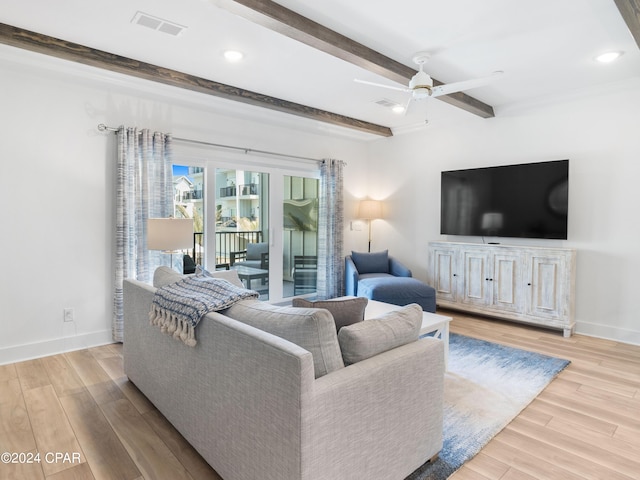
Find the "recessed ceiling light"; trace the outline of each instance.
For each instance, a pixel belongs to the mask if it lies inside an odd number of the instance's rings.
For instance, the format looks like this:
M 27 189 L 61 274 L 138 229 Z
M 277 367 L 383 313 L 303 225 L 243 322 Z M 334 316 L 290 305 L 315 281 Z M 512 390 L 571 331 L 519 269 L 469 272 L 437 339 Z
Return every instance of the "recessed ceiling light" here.
M 623 53 L 624 52 L 618 51 L 614 51 L 610 52 L 607 52 L 597 56 L 596 59 L 599 62 L 604 63 L 608 63 L 613 61 L 619 58 Z
M 224 52 L 224 56 L 227 61 L 232 62 L 238 62 L 242 60 L 244 56 L 242 52 L 234 50 L 228 50 Z
M 401 114 L 405 112 L 405 108 L 403 105 L 399 105 L 399 104 L 392 107 L 392 111 L 397 114 Z

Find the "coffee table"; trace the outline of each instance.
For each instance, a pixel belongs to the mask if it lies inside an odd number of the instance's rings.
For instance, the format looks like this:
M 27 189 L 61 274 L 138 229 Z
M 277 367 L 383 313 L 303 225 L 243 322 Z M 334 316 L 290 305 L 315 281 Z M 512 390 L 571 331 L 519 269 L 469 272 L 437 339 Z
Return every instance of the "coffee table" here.
M 423 311 L 423 319 L 420 331 L 420 335 L 435 332 L 433 336 L 442 340 L 444 345 L 444 354 L 445 370 L 447 367 L 449 348 L 449 327 L 452 317 L 441 315 Z M 365 310 L 365 320 L 372 319 L 387 313 L 401 308 L 400 306 L 373 300 L 369 300 Z
M 236 270 L 240 279 L 245 281 L 247 289 L 251 289 L 251 282 L 255 279 L 259 279 L 264 280 L 268 278 L 269 272 L 270 271 L 261 269 L 239 265 L 235 266 L 232 266 L 231 269 Z

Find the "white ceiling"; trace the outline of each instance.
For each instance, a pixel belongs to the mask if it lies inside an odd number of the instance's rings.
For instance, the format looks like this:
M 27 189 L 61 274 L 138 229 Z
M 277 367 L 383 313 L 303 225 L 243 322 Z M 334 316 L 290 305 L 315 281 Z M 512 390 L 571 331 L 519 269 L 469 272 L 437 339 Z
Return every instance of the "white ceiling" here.
M 406 65 L 413 66 L 412 58 L 417 51 L 428 50 L 433 56 L 424 70 L 445 84 L 486 75 L 499 69 L 506 72 L 499 80 L 465 93 L 494 107 L 497 116 L 506 108 L 603 91 L 640 75 L 640 51 L 612 0 L 539 0 L 535 1 L 493 0 L 458 0 L 454 2 L 439 0 L 276 0 L 282 5 Z M 391 81 L 250 22 L 216 6 L 217 0 L 2 0 L 0 22 L 253 91 L 393 128 L 416 124 L 426 117 L 432 122 L 471 114 L 434 99 L 418 104 L 404 117 L 374 102 L 384 99 L 401 104 L 407 100 L 407 94 L 355 83 L 354 78 L 398 86 Z M 139 11 L 188 27 L 176 37 L 134 24 L 130 21 Z M 600 64 L 593 60 L 596 55 L 609 50 L 623 50 L 625 54 L 613 64 Z M 228 64 L 221 53 L 228 48 L 244 51 L 246 60 L 238 64 Z

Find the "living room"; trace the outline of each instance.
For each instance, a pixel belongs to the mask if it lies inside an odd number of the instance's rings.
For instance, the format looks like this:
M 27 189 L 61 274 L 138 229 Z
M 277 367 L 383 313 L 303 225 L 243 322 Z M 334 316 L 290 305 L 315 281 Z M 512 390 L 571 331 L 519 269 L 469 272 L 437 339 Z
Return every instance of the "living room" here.
M 384 139 L 287 115 L 65 61 L 2 44 L 0 48 L 3 141 L 0 146 L 3 163 L 2 188 L 10 215 L 1 242 L 5 255 L 1 300 L 5 311 L 0 327 L 0 365 L 111 342 L 114 235 L 115 136 L 98 131 L 97 125 L 135 125 L 188 138 L 316 158 L 337 158 L 345 161 L 345 253 L 367 250 L 367 230 L 347 228 L 356 219 L 358 201 L 368 196 L 385 201 L 385 218 L 373 222 L 372 251 L 385 249 L 412 268 L 415 278 L 427 280 L 428 241 L 457 239 L 440 235 L 440 171 L 447 170 L 570 158 L 569 223 L 568 240 L 487 239 L 511 244 L 567 247 L 577 249 L 576 333 L 639 345 L 640 335 L 633 278 L 640 269 L 640 222 L 637 216 L 640 138 L 636 133 L 640 118 L 640 78 L 637 74 L 622 81 L 573 91 L 498 110 L 495 118 L 484 119 L 448 106 L 446 118 L 438 119 L 435 108 L 428 128 Z M 74 322 L 63 322 L 63 310 L 74 308 Z M 231 154 L 211 152 L 212 159 Z M 638 51 L 625 54 L 637 61 Z M 474 236 L 463 241 L 483 242 Z
M 385 138 L 350 133 L 307 120 L 112 73 L 2 45 L 4 110 L 2 126 L 6 139 L 1 146 L 5 160 L 3 192 L 12 200 L 9 231 L 14 233 L 3 237 L 4 250 L 13 252 L 5 262 L 12 274 L 5 289 L 7 316 L 22 321 L 3 323 L 0 360 L 6 362 L 109 341 L 114 170 L 115 137 L 98 131 L 96 125 L 135 125 L 173 133 L 177 136 L 316 158 L 337 158 L 345 161 L 345 226 L 356 220 L 358 200 L 368 196 L 385 201 L 385 219 L 374 221 L 372 250 L 387 249 L 412 268 L 417 279 L 427 279 L 427 243 L 445 238 L 439 234 L 440 171 L 570 158 L 568 241 L 499 239 L 504 243 L 570 247 L 577 250 L 576 312 L 577 332 L 636 344 L 640 343 L 632 278 L 640 266 L 640 256 L 635 246 L 640 227 L 635 210 L 637 191 L 634 183 L 640 168 L 634 158 L 639 141 L 635 132 L 637 121 L 638 76 L 612 85 L 606 84 L 501 110 L 495 118 L 484 119 L 446 105 L 447 118 L 433 118 L 427 130 Z M 367 249 L 366 229 L 345 229 L 345 252 Z M 75 322 L 62 323 L 62 311 L 69 307 L 75 308 Z M 230 157 L 218 151 L 207 155 Z M 463 241 L 482 242 L 477 236 Z

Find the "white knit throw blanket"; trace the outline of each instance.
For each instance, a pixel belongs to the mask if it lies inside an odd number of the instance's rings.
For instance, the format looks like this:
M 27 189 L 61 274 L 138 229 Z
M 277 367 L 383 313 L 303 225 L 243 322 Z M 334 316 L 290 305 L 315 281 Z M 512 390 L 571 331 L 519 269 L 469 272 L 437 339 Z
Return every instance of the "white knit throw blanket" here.
M 195 336 L 195 327 L 203 316 L 210 312 L 226 309 L 238 301 L 249 298 L 258 298 L 259 292 L 238 287 L 225 280 L 203 276 L 192 276 L 163 287 L 158 288 L 154 296 L 149 314 L 150 323 L 160 327 L 162 332 L 182 340 L 187 346 L 195 346 L 197 342 Z

